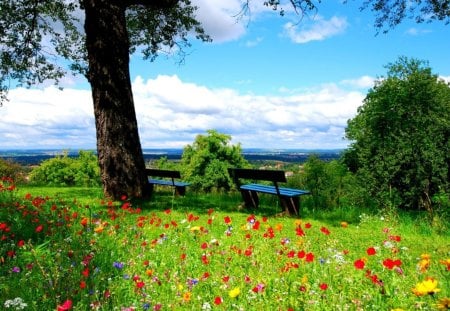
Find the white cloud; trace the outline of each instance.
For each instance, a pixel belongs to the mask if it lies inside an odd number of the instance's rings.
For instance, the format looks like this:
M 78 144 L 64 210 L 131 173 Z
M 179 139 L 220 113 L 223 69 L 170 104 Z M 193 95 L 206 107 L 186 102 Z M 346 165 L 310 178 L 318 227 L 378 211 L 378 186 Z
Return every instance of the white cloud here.
M 317 90 L 305 91 L 276 96 L 260 96 L 249 94 L 240 94 L 230 89 L 212 89 L 196 84 L 183 82 L 176 76 L 162 76 L 144 81 L 140 76 L 133 83 L 133 88 L 142 148 L 181 148 L 193 142 L 197 134 L 205 133 L 209 129 L 214 129 L 231 135 L 234 143 L 240 142 L 244 148 L 259 147 L 282 148 L 343 148 L 347 143 L 342 139 L 347 120 L 355 115 L 357 107 L 361 105 L 364 94 L 356 91 L 346 91 L 333 84 L 322 86 Z M 15 89 L 10 91 L 10 101 L 1 108 L 0 123 L 2 134 L 0 138 L 0 149 L 19 148 L 95 148 L 95 129 L 90 91 L 67 89 L 60 91 L 52 87 L 39 90 Z
M 217 0 L 213 1 L 209 0 L 194 0 L 192 4 L 198 7 L 196 14 L 197 18 L 201 23 L 207 34 L 211 36 L 213 40 L 213 42 L 218 43 L 235 40 L 244 35 L 245 31 L 245 27 L 238 18 L 237 16 L 241 10 L 242 6 L 241 1 L 237 0 Z
M 357 79 L 350 79 L 341 81 L 340 84 L 347 86 L 364 89 L 370 88 L 374 86 L 375 78 L 374 78 L 370 76 L 363 76 Z
M 346 29 L 348 25 L 346 18 L 342 18 L 334 16 L 328 20 L 325 19 L 318 14 L 314 19 L 312 24 L 308 24 L 304 19 L 301 24 L 295 24 L 291 22 L 284 24 L 284 34 L 290 38 L 293 42 L 303 44 L 312 41 L 319 41 L 324 40 L 330 37 L 343 33 Z
M 411 28 L 410 28 L 405 32 L 407 35 L 416 36 L 425 34 L 430 33 L 431 33 L 431 30 L 427 29 L 420 29 L 413 27 Z

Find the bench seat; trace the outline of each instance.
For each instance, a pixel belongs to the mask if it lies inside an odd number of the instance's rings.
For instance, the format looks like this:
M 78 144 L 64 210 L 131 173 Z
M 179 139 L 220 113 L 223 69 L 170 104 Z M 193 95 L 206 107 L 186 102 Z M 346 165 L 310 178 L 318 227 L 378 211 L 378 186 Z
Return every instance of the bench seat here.
M 185 187 L 190 185 L 190 183 L 184 182 L 174 181 L 173 183 L 171 180 L 153 179 L 149 178 L 148 180 L 150 184 L 161 185 L 166 186 Z
M 241 190 L 255 191 L 258 192 L 270 194 L 274 195 L 278 195 L 277 191 L 275 186 L 266 185 L 258 184 L 245 184 L 240 187 Z M 281 196 L 292 197 L 300 196 L 301 195 L 310 194 L 310 192 L 309 191 L 296 189 L 279 187 L 278 189 Z

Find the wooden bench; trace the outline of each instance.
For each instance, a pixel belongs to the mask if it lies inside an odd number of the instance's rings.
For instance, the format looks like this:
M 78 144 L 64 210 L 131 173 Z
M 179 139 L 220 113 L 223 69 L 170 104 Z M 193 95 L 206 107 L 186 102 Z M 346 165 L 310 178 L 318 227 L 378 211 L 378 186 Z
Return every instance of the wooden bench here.
M 299 197 L 303 195 L 309 195 L 310 191 L 296 189 L 279 187 L 278 183 L 287 182 L 286 176 L 284 171 L 276 170 L 259 170 L 251 169 L 229 168 L 228 171 L 241 193 L 246 207 L 250 207 L 257 208 L 259 204 L 259 198 L 257 192 L 274 195 L 277 195 L 283 208 L 285 213 L 289 215 L 299 215 L 300 205 Z M 241 184 L 240 179 L 258 181 L 256 180 L 271 181 L 274 185 L 267 185 L 254 183 L 246 184 Z
M 177 181 L 174 179 L 180 179 L 181 175 L 179 171 L 171 170 L 151 169 L 147 168 L 146 173 L 148 177 L 148 181 L 151 187 L 155 185 L 165 186 L 169 186 L 174 187 L 175 193 L 179 195 L 185 195 L 186 187 L 190 185 L 189 183 L 181 181 Z

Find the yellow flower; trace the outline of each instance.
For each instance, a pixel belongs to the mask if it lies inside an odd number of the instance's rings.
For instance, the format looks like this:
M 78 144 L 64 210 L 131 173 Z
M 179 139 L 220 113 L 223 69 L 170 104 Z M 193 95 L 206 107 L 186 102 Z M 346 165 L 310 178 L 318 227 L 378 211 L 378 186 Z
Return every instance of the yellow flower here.
M 229 291 L 229 297 L 234 298 L 236 298 L 240 293 L 240 289 L 237 287 Z
M 302 220 L 301 219 L 297 219 L 297 221 L 296 219 L 294 223 L 295 225 L 297 227 L 301 226 L 302 222 Z
M 399 308 L 394 308 L 396 309 L 391 309 L 391 311 L 405 311 L 403 309 Z
M 201 229 L 201 227 L 199 226 L 194 226 L 190 228 L 190 231 L 193 232 L 200 231 Z
M 418 264 L 418 268 L 420 271 L 421 272 L 427 272 L 425 271 L 429 268 L 431 261 L 430 263 L 430 259 L 421 259 Z
M 440 291 L 440 290 L 437 286 L 438 281 L 433 278 L 430 277 L 425 279 L 425 281 L 419 283 L 412 289 L 413 293 L 417 296 L 423 296 L 429 294 L 431 295 Z
M 341 222 L 341 227 L 343 228 L 347 228 L 348 227 L 348 223 L 344 221 Z
M 448 271 L 450 271 L 450 258 L 444 260 L 440 260 L 440 263 L 446 266 Z
M 99 233 L 103 232 L 104 228 L 103 225 L 101 225 L 97 226 L 95 229 L 94 227 L 94 232 Z
M 450 298 L 445 297 L 445 298 L 440 299 L 436 305 L 437 309 L 440 310 L 449 310 L 450 308 Z

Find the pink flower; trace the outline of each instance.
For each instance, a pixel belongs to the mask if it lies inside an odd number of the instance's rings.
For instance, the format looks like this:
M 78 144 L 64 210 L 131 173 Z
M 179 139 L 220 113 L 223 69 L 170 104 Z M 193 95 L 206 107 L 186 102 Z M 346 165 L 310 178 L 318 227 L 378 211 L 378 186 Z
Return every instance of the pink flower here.
M 72 307 L 72 301 L 70 300 L 66 300 L 62 305 L 58 305 L 57 307 L 57 311 L 66 311 L 71 309 Z

